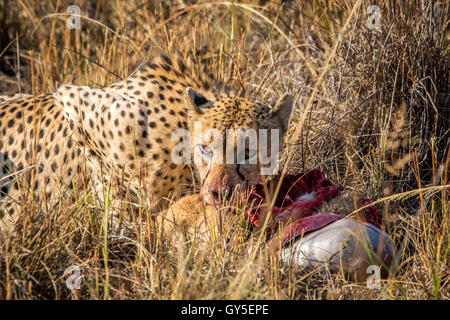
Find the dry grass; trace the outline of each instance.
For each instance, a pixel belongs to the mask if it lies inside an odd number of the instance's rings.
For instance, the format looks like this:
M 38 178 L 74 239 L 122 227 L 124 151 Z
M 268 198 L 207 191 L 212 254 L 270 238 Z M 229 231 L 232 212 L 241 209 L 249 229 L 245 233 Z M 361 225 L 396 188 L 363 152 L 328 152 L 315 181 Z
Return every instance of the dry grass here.
M 80 30 L 70 30 L 65 26 L 68 1 L 49 1 L 21 0 L 15 2 L 0 0 L 1 42 L 0 88 L 3 94 L 19 92 L 35 94 L 54 91 L 62 82 L 99 87 L 125 77 L 154 47 L 187 50 L 215 73 L 218 79 L 241 90 L 243 95 L 268 101 L 288 91 L 294 95 L 297 103 L 285 154 L 286 170 L 298 172 L 309 168 L 320 168 L 334 181 L 376 199 L 386 215 L 386 228 L 398 244 L 398 263 L 380 290 L 369 290 L 364 283 L 350 283 L 341 275 L 333 275 L 324 270 L 308 273 L 281 268 L 264 254 L 264 247 L 248 240 L 246 229 L 237 209 L 236 221 L 227 224 L 222 235 L 213 235 L 209 245 L 202 249 L 196 235 L 188 235 L 184 244 L 173 249 L 159 232 L 160 226 L 151 219 L 152 214 L 144 205 L 125 218 L 143 227 L 121 236 L 113 230 L 106 209 L 99 208 L 88 192 L 76 191 L 77 204 L 61 203 L 44 219 L 37 204 L 24 205 L 24 220 L 14 236 L 3 238 L 0 244 L 0 299 L 322 299 L 450 299 L 449 249 L 449 104 L 449 5 L 444 1 L 357 1 L 353 3 L 339 0 L 291 1 L 202 2 L 184 1 L 80 1 L 82 16 Z M 66 289 L 64 270 L 71 265 L 80 266 L 83 279 L 80 291 Z M 381 10 L 381 30 L 366 28 L 367 7 L 377 3 Z M 105 196 L 105 203 L 115 200 Z

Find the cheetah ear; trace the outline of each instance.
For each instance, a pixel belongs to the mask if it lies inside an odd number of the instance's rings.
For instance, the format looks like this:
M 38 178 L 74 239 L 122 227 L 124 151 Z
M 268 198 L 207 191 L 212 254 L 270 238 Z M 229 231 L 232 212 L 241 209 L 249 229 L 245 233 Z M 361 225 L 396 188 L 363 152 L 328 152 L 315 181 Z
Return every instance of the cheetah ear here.
M 212 105 L 212 102 L 207 99 L 201 94 L 197 92 L 190 87 L 189 86 L 186 90 L 186 98 L 185 96 L 187 106 L 192 110 L 195 110 L 197 113 L 202 114 L 204 110 Z
M 271 112 L 271 116 L 274 117 L 278 118 L 278 120 L 281 126 L 281 130 L 282 128 L 285 133 L 287 131 L 289 124 L 290 117 L 292 112 L 293 104 L 293 98 L 290 94 L 286 94 L 281 98 L 280 98 L 272 108 Z

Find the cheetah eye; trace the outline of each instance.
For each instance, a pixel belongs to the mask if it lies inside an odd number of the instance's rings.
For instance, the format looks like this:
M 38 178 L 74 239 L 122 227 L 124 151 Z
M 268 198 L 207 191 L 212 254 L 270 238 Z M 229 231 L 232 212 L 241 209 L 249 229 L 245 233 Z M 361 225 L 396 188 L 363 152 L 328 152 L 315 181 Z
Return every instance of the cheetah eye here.
M 197 148 L 200 152 L 200 153 L 205 160 L 210 161 L 213 155 L 213 151 L 211 147 L 208 145 L 203 144 L 199 144 L 198 146 L 197 144 Z
M 246 159 L 250 162 L 248 163 L 253 163 L 253 161 L 256 165 L 258 153 L 257 149 L 250 149 L 246 154 Z
M 213 151 L 211 147 L 208 145 L 201 145 L 200 148 L 201 146 L 201 151 L 206 154 L 211 154 L 212 156 Z
M 257 149 L 246 148 L 244 152 L 239 155 L 239 159 L 238 159 L 240 164 L 256 164 L 257 162 Z

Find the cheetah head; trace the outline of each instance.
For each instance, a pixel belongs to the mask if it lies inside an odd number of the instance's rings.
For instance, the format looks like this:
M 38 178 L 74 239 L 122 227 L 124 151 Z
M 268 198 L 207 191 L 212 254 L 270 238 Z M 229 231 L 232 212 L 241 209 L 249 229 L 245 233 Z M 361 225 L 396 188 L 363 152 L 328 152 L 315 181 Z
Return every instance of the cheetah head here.
M 274 174 L 278 168 L 278 158 L 288 126 L 293 104 L 293 98 L 289 95 L 285 95 L 272 106 L 253 102 L 243 98 L 227 97 L 213 102 L 191 88 L 186 88 L 186 103 L 189 125 L 190 148 L 196 175 L 201 184 L 201 192 L 205 203 L 212 204 L 227 197 L 235 190 L 242 191 L 250 186 L 261 182 L 261 176 Z

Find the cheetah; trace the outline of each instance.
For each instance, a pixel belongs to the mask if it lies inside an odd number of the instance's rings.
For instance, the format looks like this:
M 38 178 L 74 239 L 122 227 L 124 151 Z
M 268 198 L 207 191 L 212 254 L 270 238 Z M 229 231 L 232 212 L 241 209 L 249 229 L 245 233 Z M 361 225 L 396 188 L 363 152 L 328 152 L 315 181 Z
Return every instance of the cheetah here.
M 58 201 L 72 190 L 86 184 L 86 177 L 90 177 L 94 189 L 99 191 L 105 182 L 115 182 L 124 189 L 149 200 L 151 208 L 164 208 L 170 199 L 175 199 L 185 194 L 193 184 L 198 185 L 203 201 L 210 204 L 227 195 L 236 187 L 245 188 L 261 181 L 260 163 L 230 163 L 222 161 L 225 156 L 220 152 L 226 144 L 236 151 L 241 140 L 235 138 L 222 141 L 207 134 L 212 129 L 225 136 L 228 129 L 265 129 L 279 132 L 269 143 L 282 145 L 293 106 L 293 98 L 286 94 L 274 104 L 266 104 L 245 99 L 216 80 L 191 60 L 177 54 L 158 53 L 143 63 L 128 78 L 99 89 L 73 85 L 61 85 L 56 92 L 33 96 L 21 95 L 0 103 L 0 228 L 9 228 L 20 218 L 22 205 L 32 198 L 45 204 L 41 211 L 47 214 Z M 194 135 L 194 122 L 200 125 L 201 139 L 190 139 L 186 134 Z M 245 157 L 249 157 L 256 147 L 250 145 L 246 136 Z M 198 155 L 202 160 L 194 163 L 186 158 Z M 176 152 L 182 161 L 173 161 Z M 174 135 L 183 131 L 184 135 Z

